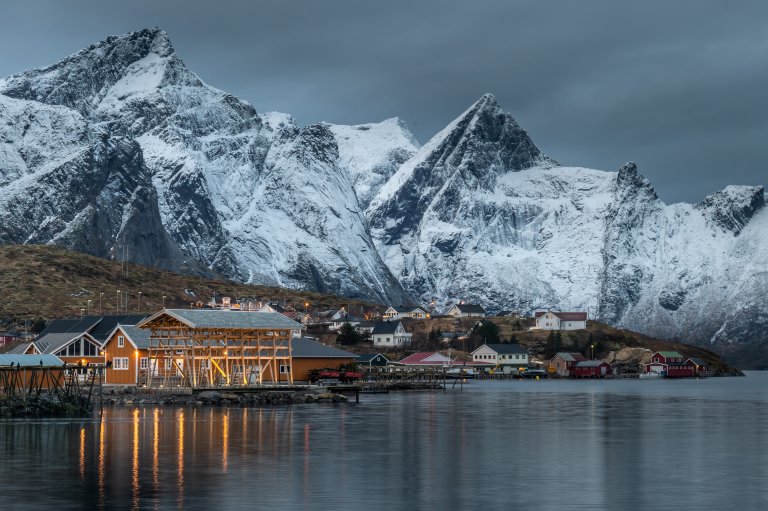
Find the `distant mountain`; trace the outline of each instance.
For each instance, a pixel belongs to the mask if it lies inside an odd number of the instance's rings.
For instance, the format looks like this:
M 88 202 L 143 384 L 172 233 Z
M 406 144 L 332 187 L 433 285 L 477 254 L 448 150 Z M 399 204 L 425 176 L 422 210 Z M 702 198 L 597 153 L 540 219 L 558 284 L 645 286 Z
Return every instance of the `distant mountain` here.
M 658 337 L 703 343 L 742 356 L 768 344 L 768 304 L 768 212 L 763 186 L 730 186 L 696 204 L 664 204 L 633 163 L 613 172 L 563 166 L 543 154 L 527 134 L 491 95 L 485 95 L 422 147 L 399 119 L 354 126 L 322 124 L 300 127 L 288 113 L 259 113 L 248 103 L 209 86 L 184 66 L 163 30 L 149 29 L 104 40 L 44 69 L 31 70 L 0 80 L 0 244 L 53 243 L 103 257 L 205 275 L 222 275 L 239 281 L 335 293 L 397 305 L 413 301 L 444 307 L 456 300 L 478 301 L 490 309 L 532 310 L 543 307 L 586 309 L 596 318 Z

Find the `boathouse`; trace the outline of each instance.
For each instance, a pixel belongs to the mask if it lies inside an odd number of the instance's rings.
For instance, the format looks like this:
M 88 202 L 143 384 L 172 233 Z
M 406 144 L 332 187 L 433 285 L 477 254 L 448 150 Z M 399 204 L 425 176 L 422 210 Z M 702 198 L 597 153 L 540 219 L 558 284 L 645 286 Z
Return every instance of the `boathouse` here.
M 559 352 L 549 361 L 549 372 L 556 374 L 559 376 L 566 377 L 570 376 L 574 365 L 578 362 L 588 360 L 581 353 L 569 352 Z
M 603 378 L 606 376 L 613 374 L 612 367 L 609 363 L 601 360 L 584 360 L 574 363 L 570 370 L 570 377 L 575 378 Z
M 320 343 L 310 338 L 294 338 L 291 342 L 291 364 L 286 367 L 281 366 L 279 373 L 281 382 L 289 380 L 287 371 L 291 371 L 293 381 L 309 382 L 309 372 L 314 369 L 337 369 L 355 363 L 358 357 L 356 354 Z
M 292 332 L 304 327 L 279 313 L 222 310 L 166 309 L 155 314 L 138 323 L 136 327 L 149 330 L 147 386 L 188 386 L 193 388 L 277 384 L 282 380 L 292 384 L 291 355 Z M 164 368 L 162 375 L 158 368 Z
M 644 373 L 654 375 L 664 376 L 670 378 L 691 377 L 695 376 L 695 364 L 692 362 L 687 364 L 687 360 L 683 355 L 676 351 L 657 351 L 651 357 L 650 362 L 646 363 L 644 367 Z

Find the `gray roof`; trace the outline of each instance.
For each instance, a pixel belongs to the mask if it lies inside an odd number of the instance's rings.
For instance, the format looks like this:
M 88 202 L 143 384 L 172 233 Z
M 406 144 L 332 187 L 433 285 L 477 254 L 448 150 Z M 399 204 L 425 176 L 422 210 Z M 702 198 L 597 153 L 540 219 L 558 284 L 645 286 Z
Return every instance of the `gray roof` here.
M 372 333 L 373 335 L 384 334 L 393 334 L 396 332 L 397 328 L 400 323 L 399 321 L 382 321 L 375 324 Z
M 17 366 L 26 367 L 59 367 L 64 365 L 64 362 L 56 356 L 48 354 L 31 355 L 19 354 L 0 354 L 0 367 L 7 367 L 12 364 Z
M 134 343 L 138 349 L 142 349 L 149 348 L 151 331 L 147 329 L 142 329 L 132 325 L 118 325 L 122 330 L 130 339 Z
M 370 354 L 359 354 L 356 362 L 359 363 L 363 363 L 363 364 L 371 362 L 371 361 L 379 356 L 385 360 L 389 363 L 388 359 L 382 355 L 378 353 L 374 353 Z
M 31 343 L 30 342 L 27 342 L 20 344 L 7 351 L 6 354 L 24 354 L 29 347 Z
M 291 340 L 292 357 L 297 358 L 357 358 L 356 354 L 333 347 L 322 344 L 309 338 L 295 338 Z
M 456 306 L 461 312 L 468 313 L 480 313 L 484 314 L 485 310 L 482 306 L 475 304 L 468 304 L 456 304 Z
M 575 365 L 575 367 L 598 367 L 607 362 L 605 362 L 601 360 L 586 360 L 582 361 L 578 361 Z
M 559 352 L 554 357 L 559 357 L 568 362 L 578 361 L 585 360 L 585 357 L 579 353 Z
M 216 328 L 239 329 L 266 329 L 289 330 L 299 330 L 304 327 L 300 324 L 279 313 L 243 311 L 184 309 L 165 309 L 137 324 L 139 328 L 161 315 L 166 314 L 188 325 L 192 328 Z
M 699 366 L 707 366 L 708 364 L 706 361 L 700 358 L 696 357 L 690 357 L 688 360 Z
M 490 348 L 499 354 L 528 354 L 527 350 L 517 344 L 511 343 L 506 344 L 485 344 Z
M 82 332 L 56 332 L 43 335 L 34 341 L 34 343 L 40 352 L 45 354 L 54 353 L 58 351 L 67 344 L 85 334 Z

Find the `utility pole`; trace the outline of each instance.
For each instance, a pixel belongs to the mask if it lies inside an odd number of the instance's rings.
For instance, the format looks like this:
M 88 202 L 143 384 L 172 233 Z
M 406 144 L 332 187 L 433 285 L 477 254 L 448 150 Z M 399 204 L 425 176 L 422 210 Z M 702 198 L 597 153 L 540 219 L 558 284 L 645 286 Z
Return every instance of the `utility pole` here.
M 140 313 L 141 302 L 141 298 L 142 292 L 139 292 L 138 294 L 138 298 L 137 313 Z
M 99 314 L 100 316 L 103 314 L 102 311 L 102 300 L 104 293 L 102 292 L 100 292 L 99 299 Z
M 120 310 L 120 299 L 121 291 L 119 290 L 117 290 L 116 299 L 116 314 L 119 314 Z

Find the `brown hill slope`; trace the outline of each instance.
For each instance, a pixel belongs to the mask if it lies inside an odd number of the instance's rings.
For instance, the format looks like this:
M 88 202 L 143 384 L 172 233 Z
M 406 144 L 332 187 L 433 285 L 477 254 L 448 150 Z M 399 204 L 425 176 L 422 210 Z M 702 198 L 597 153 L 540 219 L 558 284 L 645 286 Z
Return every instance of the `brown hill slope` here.
M 293 302 L 301 309 L 306 301 L 314 309 L 332 308 L 349 305 L 359 306 L 364 303 L 335 296 L 266 286 L 247 285 L 224 280 L 212 280 L 167 272 L 127 263 L 123 264 L 52 246 L 23 245 L 19 246 L 0 246 L 0 329 L 7 329 L 26 320 L 57 318 L 81 315 L 81 310 L 95 314 L 112 314 L 121 311 L 150 313 L 160 309 L 164 302 L 166 307 L 188 307 L 197 301 L 208 302 L 212 296 L 249 297 L 259 300 L 267 299 Z

